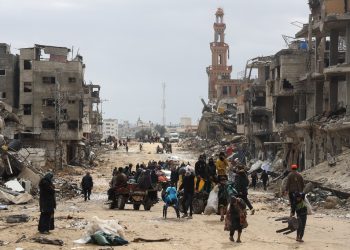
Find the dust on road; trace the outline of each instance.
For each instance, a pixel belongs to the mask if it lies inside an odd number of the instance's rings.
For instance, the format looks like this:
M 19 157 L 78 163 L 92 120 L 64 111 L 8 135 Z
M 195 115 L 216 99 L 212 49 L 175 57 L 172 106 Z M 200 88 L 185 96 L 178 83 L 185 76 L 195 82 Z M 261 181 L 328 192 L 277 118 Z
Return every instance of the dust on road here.
M 349 235 L 350 229 L 350 220 L 326 215 L 312 215 L 308 217 L 304 243 L 296 243 L 295 238 L 295 233 L 285 236 L 274 232 L 284 226 L 280 222 L 275 222 L 275 219 L 289 214 L 288 207 L 269 202 L 273 199 L 273 194 L 267 192 L 255 191 L 250 193 L 250 197 L 257 211 L 255 215 L 248 217 L 249 227 L 243 231 L 241 244 L 229 242 L 229 233 L 223 230 L 224 226 L 220 220 L 219 216 L 194 215 L 193 220 L 183 219 L 177 219 L 174 211 L 169 209 L 167 221 L 162 218 L 162 202 L 157 203 L 150 211 L 133 211 L 131 205 L 126 205 L 126 209 L 121 211 L 108 209 L 108 206 L 104 204 L 107 198 L 106 193 L 111 177 L 112 169 L 116 167 L 145 162 L 146 163 L 150 160 L 165 160 L 169 155 L 155 154 L 157 144 L 144 144 L 143 151 L 139 152 L 138 144 L 131 144 L 128 154 L 122 148 L 117 151 L 110 151 L 101 156 L 104 162 L 91 171 L 94 181 L 94 187 L 91 201 L 86 202 L 80 197 L 65 201 L 59 201 L 55 217 L 56 229 L 47 237 L 61 239 L 66 243 L 62 248 L 34 243 L 28 239 L 38 235 L 37 226 L 39 214 L 37 201 L 24 206 L 11 206 L 9 210 L 0 212 L 2 218 L 12 214 L 25 213 L 33 217 L 31 221 L 11 228 L 0 230 L 0 240 L 12 242 L 1 249 L 14 249 L 18 247 L 25 249 L 105 249 L 99 246 L 74 244 L 73 241 L 80 238 L 84 233 L 84 227 L 93 216 L 97 216 L 101 219 L 117 219 L 125 228 L 126 239 L 130 241 L 138 237 L 153 239 L 162 238 L 170 238 L 170 242 L 156 243 L 131 243 L 127 246 L 114 248 L 129 249 L 226 249 L 238 248 L 244 249 L 349 249 L 350 241 Z M 197 156 L 174 147 L 174 153 L 184 160 L 192 163 L 196 160 Z M 82 169 L 77 169 L 75 172 L 81 175 L 70 175 L 79 183 L 84 173 Z M 19 243 L 13 243 L 24 234 L 27 239 Z M 69 214 L 74 219 L 66 219 Z M 1 222 L 2 226 L 6 222 Z

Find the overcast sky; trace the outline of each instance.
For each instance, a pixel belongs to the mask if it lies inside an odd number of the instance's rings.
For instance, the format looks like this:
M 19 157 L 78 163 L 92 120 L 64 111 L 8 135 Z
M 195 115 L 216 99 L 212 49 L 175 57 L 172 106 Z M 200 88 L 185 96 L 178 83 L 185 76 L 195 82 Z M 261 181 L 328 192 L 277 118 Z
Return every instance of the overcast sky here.
M 306 0 L 140 0 L 0 0 L 0 21 L 1 25 L 0 42 L 11 43 L 13 52 L 18 53 L 18 48 L 31 46 L 35 43 L 49 45 L 72 47 L 83 56 L 86 67 L 85 80 L 102 85 L 102 98 L 107 100 L 103 106 L 104 118 L 115 118 L 135 122 L 139 116 L 145 121 L 162 122 L 162 82 L 166 82 L 166 122 L 178 123 L 181 116 L 191 116 L 194 122 L 200 117 L 202 108 L 200 97 L 207 99 L 207 80 L 206 67 L 212 63 L 209 44 L 213 39 L 213 24 L 217 7 L 224 7 L 225 15 L 224 20 L 227 26 L 226 33 L 226 41 L 230 46 L 230 63 L 233 67 L 232 78 L 236 78 L 238 72 L 243 71 L 247 59 L 263 55 L 270 55 L 286 47 L 281 34 L 292 36 L 300 29 L 290 24 L 294 21 L 307 22 L 309 10 Z

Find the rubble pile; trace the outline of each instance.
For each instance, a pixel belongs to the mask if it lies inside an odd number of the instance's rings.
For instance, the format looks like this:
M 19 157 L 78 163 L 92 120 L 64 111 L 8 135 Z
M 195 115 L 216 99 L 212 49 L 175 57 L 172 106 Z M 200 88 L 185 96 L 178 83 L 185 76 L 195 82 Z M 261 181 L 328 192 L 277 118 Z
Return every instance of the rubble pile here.
M 219 140 L 228 134 L 236 134 L 236 118 L 237 108 L 235 104 L 225 103 L 220 102 L 216 104 L 206 104 L 202 98 L 202 102 L 204 106 L 201 119 L 199 123 L 198 130 L 198 134 L 201 138 L 214 139 Z
M 179 145 L 183 150 L 194 150 L 201 154 L 204 153 L 209 157 L 213 157 L 220 152 L 227 152 L 227 154 L 231 159 L 234 155 L 238 155 L 238 151 L 240 151 L 246 139 L 244 136 L 227 135 L 220 140 L 215 140 L 203 139 L 197 136 L 198 137 L 189 138 L 182 141 Z
M 60 199 L 70 199 L 74 197 L 78 196 L 81 194 L 81 190 L 78 186 L 78 184 L 64 179 L 59 178 L 54 180 L 55 188 L 57 190 L 56 195 L 57 198 Z

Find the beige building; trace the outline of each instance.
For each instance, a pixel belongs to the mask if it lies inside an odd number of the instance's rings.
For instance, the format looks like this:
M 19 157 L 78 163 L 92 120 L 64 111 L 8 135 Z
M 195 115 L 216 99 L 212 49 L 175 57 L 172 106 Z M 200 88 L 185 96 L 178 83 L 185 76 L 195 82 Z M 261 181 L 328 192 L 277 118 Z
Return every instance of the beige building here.
M 23 137 L 25 144 L 37 147 L 46 148 L 49 156 L 54 157 L 55 149 L 57 146 L 63 150 L 63 160 L 68 163 L 76 158 L 78 143 L 83 137 L 84 81 L 84 73 L 85 65 L 81 56 L 77 55 L 73 60 L 69 60 L 68 56 L 70 49 L 64 47 L 60 47 L 41 45 L 36 45 L 33 47 L 20 49 L 19 67 L 20 69 L 20 97 L 19 104 L 21 119 L 25 127 L 25 131 Z

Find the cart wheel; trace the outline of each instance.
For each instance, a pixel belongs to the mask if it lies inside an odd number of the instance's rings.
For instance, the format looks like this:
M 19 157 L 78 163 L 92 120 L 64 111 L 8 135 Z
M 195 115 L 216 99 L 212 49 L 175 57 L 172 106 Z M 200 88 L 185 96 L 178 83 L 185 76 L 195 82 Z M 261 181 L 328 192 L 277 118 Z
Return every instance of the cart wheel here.
M 152 201 L 150 199 L 146 199 L 143 204 L 144 208 L 145 211 L 149 211 L 151 209 L 152 205 Z

